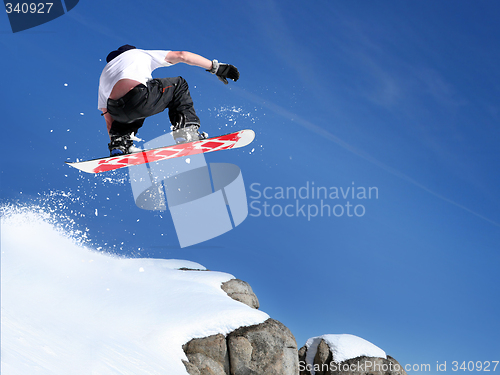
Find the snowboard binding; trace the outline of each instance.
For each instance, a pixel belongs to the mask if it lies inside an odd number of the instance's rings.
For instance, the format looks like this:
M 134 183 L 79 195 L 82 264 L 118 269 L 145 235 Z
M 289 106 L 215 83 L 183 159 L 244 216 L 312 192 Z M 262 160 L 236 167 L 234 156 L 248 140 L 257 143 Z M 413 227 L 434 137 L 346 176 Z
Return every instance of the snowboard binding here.
M 133 144 L 134 132 L 127 134 L 110 133 L 111 142 L 107 145 L 110 152 L 110 156 L 116 156 L 123 155 L 131 153 L 133 146 L 134 148 Z
M 200 133 L 198 130 L 200 126 L 199 124 L 186 124 L 185 117 L 182 113 L 177 113 L 176 118 L 175 125 L 172 126 L 172 134 L 175 141 L 178 144 L 196 141 L 206 139 L 208 138 L 208 134 L 205 132 Z

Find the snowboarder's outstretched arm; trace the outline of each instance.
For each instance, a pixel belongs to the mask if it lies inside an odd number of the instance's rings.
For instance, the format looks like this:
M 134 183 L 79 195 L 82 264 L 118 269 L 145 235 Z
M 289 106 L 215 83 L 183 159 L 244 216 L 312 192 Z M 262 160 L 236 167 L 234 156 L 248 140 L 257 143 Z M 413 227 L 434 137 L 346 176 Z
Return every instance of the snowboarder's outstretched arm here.
M 175 64 L 179 62 L 204 68 L 205 69 L 213 74 L 216 74 L 223 83 L 228 84 L 227 78 L 231 79 L 236 82 L 239 78 L 239 71 L 235 66 L 228 64 L 220 63 L 216 60 L 211 61 L 200 55 L 185 51 L 169 51 L 164 60 L 172 64 Z
M 164 60 L 172 64 L 183 63 L 190 65 L 198 66 L 208 70 L 212 68 L 212 62 L 206 58 L 200 55 L 193 53 L 185 51 L 169 51 L 166 56 Z

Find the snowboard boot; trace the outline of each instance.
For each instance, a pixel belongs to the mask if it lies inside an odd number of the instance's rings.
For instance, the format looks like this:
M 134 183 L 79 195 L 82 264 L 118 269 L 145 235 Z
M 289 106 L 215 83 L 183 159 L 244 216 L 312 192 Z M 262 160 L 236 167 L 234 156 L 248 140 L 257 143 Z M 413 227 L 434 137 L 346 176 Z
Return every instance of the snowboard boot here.
M 127 134 L 122 134 L 122 135 L 115 133 L 110 133 L 111 142 L 108 145 L 109 150 L 110 152 L 110 156 L 116 156 L 128 154 L 134 150 L 130 149 L 135 147 L 133 145 L 134 132 Z
M 177 144 L 191 142 L 208 138 L 208 134 L 205 132 L 200 133 L 198 130 L 201 125 L 195 124 L 185 124 L 185 117 L 183 114 L 179 113 L 176 117 L 175 125 L 172 127 L 173 135 L 174 139 Z

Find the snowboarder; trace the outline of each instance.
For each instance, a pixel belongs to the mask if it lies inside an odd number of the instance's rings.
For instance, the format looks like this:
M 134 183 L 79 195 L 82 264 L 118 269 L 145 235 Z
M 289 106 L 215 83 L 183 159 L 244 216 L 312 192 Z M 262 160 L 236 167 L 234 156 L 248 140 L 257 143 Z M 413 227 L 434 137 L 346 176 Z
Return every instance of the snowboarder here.
M 103 113 L 110 138 L 108 146 L 111 156 L 126 154 L 135 151 L 133 141 L 138 130 L 143 125 L 145 118 L 161 112 L 168 108 L 174 137 L 178 143 L 206 138 L 206 133 L 199 133 L 200 121 L 194 109 L 187 82 L 181 77 L 157 79 L 153 79 L 151 74 L 156 68 L 170 66 L 180 62 L 204 68 L 211 73 L 217 75 L 220 80 L 227 84 L 227 78 L 237 81 L 239 77 L 238 69 L 234 65 L 220 63 L 216 60 L 211 61 L 202 56 L 190 52 L 182 51 L 142 50 L 130 45 L 124 45 L 109 53 L 106 59 L 107 63 L 100 77 L 99 88 L 98 107 Z

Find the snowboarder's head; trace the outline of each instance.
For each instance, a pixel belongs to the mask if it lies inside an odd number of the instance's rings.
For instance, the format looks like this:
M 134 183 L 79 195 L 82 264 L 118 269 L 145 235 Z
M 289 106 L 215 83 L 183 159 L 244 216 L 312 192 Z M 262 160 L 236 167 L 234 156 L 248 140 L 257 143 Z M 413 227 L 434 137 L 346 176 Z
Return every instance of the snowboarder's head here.
M 126 44 L 113 51 L 109 53 L 106 59 L 107 63 L 108 63 L 112 60 L 118 56 L 122 53 L 132 49 L 137 49 L 135 48 L 137 47 Z

